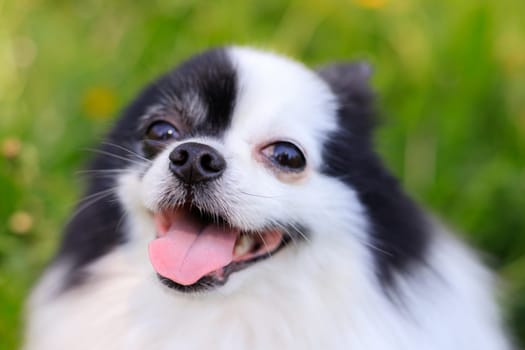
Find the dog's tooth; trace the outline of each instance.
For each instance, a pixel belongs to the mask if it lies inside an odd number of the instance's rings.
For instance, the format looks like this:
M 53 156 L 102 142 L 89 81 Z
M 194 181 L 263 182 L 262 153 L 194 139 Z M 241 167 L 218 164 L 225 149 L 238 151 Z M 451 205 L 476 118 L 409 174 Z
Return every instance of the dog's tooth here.
M 249 252 L 253 244 L 253 238 L 247 235 L 243 235 L 241 236 L 240 236 L 235 246 L 234 253 L 235 256 L 241 256 Z

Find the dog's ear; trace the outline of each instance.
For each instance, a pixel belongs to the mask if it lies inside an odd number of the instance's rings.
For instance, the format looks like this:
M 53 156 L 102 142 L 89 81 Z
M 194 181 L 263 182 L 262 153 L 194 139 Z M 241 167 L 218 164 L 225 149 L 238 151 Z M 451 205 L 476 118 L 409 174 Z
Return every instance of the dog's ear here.
M 336 63 L 321 67 L 317 70 L 319 74 L 334 90 L 344 92 L 351 93 L 356 90 L 368 88 L 368 83 L 373 70 L 367 62 L 351 62 L 349 63 Z
M 372 69 L 370 65 L 364 62 L 354 62 L 352 63 L 337 63 L 322 67 L 316 71 L 319 75 L 329 86 L 338 99 L 339 108 L 338 112 L 342 126 L 346 128 L 352 128 L 353 134 L 358 134 L 367 139 L 375 123 L 374 116 L 375 112 L 374 105 L 374 94 L 370 86 L 369 81 L 372 73 Z

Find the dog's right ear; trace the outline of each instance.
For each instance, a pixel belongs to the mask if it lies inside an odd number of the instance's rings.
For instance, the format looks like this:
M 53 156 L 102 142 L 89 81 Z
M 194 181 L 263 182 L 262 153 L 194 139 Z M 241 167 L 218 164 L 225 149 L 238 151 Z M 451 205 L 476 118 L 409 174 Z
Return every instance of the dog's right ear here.
M 322 79 L 328 84 L 333 92 L 338 97 L 339 108 L 338 113 L 344 126 L 352 129 L 354 134 L 358 132 L 361 136 L 368 137 L 375 123 L 373 119 L 374 113 L 374 94 L 370 86 L 369 82 L 372 71 L 370 65 L 364 62 L 354 62 L 352 63 L 337 63 L 322 67 L 316 71 Z

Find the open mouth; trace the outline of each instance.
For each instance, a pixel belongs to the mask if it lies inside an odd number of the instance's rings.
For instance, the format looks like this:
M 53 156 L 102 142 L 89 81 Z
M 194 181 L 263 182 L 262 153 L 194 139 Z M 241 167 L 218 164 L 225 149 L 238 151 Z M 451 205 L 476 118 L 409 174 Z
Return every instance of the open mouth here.
M 241 270 L 255 263 L 272 255 L 286 245 L 290 237 L 281 229 L 273 228 L 257 231 L 244 231 L 234 227 L 221 217 L 200 211 L 194 208 L 182 207 L 174 210 L 159 212 L 154 215 L 157 238 L 149 244 L 149 254 L 152 265 L 161 279 L 167 286 L 183 291 L 194 291 L 224 284 L 231 273 Z

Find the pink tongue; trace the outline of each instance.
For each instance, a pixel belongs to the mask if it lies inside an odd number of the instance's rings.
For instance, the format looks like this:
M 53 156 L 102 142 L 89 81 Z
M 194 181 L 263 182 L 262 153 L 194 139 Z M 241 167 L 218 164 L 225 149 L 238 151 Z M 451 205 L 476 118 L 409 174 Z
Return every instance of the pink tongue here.
M 182 285 L 191 285 L 204 276 L 229 264 L 233 258 L 233 251 L 238 231 L 233 229 L 220 227 L 212 224 L 204 225 L 187 213 L 177 212 L 169 218 L 156 214 L 155 219 L 158 234 L 161 237 L 156 239 L 149 244 L 149 252 L 150 260 L 157 273 Z

